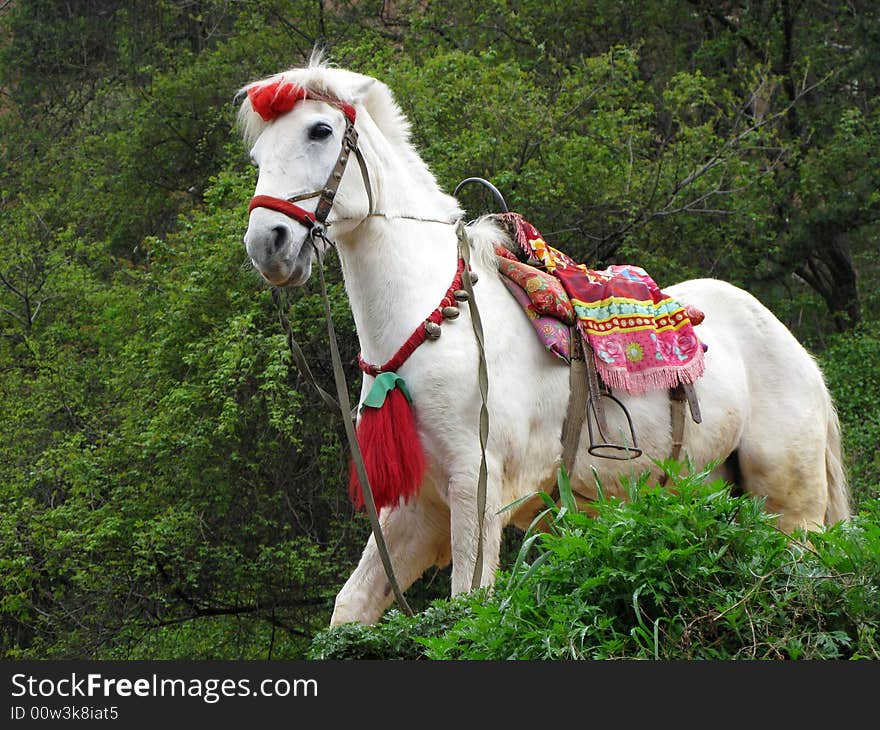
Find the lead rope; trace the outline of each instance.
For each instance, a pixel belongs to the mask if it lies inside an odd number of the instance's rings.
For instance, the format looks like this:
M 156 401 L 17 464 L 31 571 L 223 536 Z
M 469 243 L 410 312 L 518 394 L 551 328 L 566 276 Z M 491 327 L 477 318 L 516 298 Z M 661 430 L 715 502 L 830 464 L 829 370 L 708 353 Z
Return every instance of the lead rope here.
M 334 328 L 323 268 L 323 255 L 314 238 L 320 237 L 326 245 L 332 245 L 320 230 L 313 229 L 308 233 L 316 255 L 322 301 L 326 320 L 333 372 L 337 395 L 336 400 L 317 383 L 293 335 L 289 320 L 281 305 L 281 298 L 277 288 L 273 288 L 273 295 L 286 336 L 289 348 L 302 374 L 316 389 L 331 410 L 340 414 L 350 448 L 353 464 L 363 489 L 364 502 L 370 521 L 373 535 L 385 572 L 399 608 L 406 616 L 412 616 L 413 612 L 406 600 L 397 580 L 381 527 L 372 491 L 356 435 L 350 405 L 348 389 Z
M 278 287 L 273 286 L 271 290 L 273 302 L 278 313 L 279 319 L 286 336 L 287 344 L 295 363 L 303 377 L 314 387 L 327 407 L 334 413 L 338 412 L 343 413 L 340 405 L 332 395 L 322 388 L 313 375 L 301 348 L 295 339 L 289 319 L 282 302 L 282 295 Z
M 470 245 L 464 222 L 460 221 L 456 225 L 459 253 L 464 262 L 462 285 L 466 292 L 471 322 L 478 348 L 478 381 L 481 399 L 479 422 L 479 434 L 481 457 L 477 488 L 477 546 L 474 571 L 471 583 L 471 592 L 481 586 L 483 572 L 484 532 L 487 485 L 487 465 L 486 450 L 489 426 L 487 402 L 488 398 L 488 377 L 484 346 L 484 337 L 481 319 L 475 300 L 473 286 L 469 264 L 470 258 Z
M 353 420 L 344 410 L 340 409 L 350 447 L 355 469 L 363 489 L 364 502 L 370 519 L 373 535 L 388 579 L 400 609 L 406 616 L 412 616 L 413 612 L 406 600 L 396 578 L 379 520 L 374 498 L 355 432 Z M 327 295 L 323 266 L 323 255 L 316 244 L 315 246 L 322 299 L 326 318 L 334 377 L 339 403 L 350 409 L 350 403 L 347 385 L 333 325 L 329 299 Z
M 253 197 L 248 208 L 250 212 L 256 207 L 264 207 L 283 213 L 305 226 L 316 255 L 338 401 L 317 383 L 293 334 L 288 317 L 282 306 L 280 292 L 273 286 L 272 294 L 291 353 L 302 374 L 317 390 L 322 399 L 332 411 L 340 413 L 349 443 L 354 467 L 362 488 L 364 503 L 370 519 L 373 535 L 389 582 L 401 611 L 408 616 L 414 615 L 398 584 L 380 525 L 374 498 L 355 431 L 348 390 L 334 329 L 323 269 L 323 254 L 315 239 L 320 239 L 328 246 L 334 245 L 325 235 L 325 222 L 334 201 L 350 152 L 354 150 L 368 197 L 368 216 L 373 216 L 374 199 L 366 162 L 357 144 L 358 134 L 354 124 L 354 109 L 334 99 L 315 94 L 311 97 L 327 101 L 341 109 L 346 119 L 346 128 L 339 156 L 322 190 L 285 199 L 264 195 Z M 488 435 L 488 377 L 486 368 L 482 326 L 474 298 L 469 265 L 470 245 L 463 224 L 460 220 L 456 228 L 460 254 L 465 263 L 461 286 L 467 292 L 472 325 L 477 340 L 479 356 L 479 384 L 481 395 L 480 428 L 481 463 L 477 489 L 478 539 L 472 590 L 479 587 L 482 578 L 483 560 L 483 533 L 487 477 L 486 446 Z M 319 200 L 314 213 L 302 209 L 294 203 L 318 196 Z M 253 105 L 254 99 L 249 89 L 248 94 Z
M 377 509 L 356 435 L 350 407 L 348 389 L 334 328 L 323 268 L 323 255 L 314 238 L 320 238 L 328 245 L 333 245 L 317 226 L 308 233 L 316 254 L 321 294 L 327 327 L 337 399 L 320 386 L 310 369 L 301 348 L 294 337 L 291 324 L 282 304 L 281 294 L 277 287 L 272 287 L 272 295 L 291 354 L 303 377 L 314 387 L 331 411 L 341 415 L 351 453 L 353 464 L 363 489 L 364 504 L 367 510 L 380 558 L 399 608 L 406 616 L 412 616 L 413 612 L 400 589 L 379 521 Z M 482 323 L 475 299 L 469 266 L 470 244 L 464 224 L 460 220 L 456 227 L 459 253 L 464 261 L 462 287 L 466 291 L 471 321 L 478 348 L 478 382 L 481 398 L 479 433 L 481 456 L 477 488 L 477 546 L 471 590 L 478 589 L 482 581 L 484 554 L 484 532 L 488 472 L 486 453 L 489 423 L 487 403 L 488 399 L 488 380 Z

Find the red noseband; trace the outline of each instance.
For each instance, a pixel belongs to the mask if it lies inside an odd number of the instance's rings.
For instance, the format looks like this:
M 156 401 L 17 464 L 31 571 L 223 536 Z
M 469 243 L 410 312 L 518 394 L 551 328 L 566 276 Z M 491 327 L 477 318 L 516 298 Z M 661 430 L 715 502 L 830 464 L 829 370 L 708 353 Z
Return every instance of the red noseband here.
M 284 214 L 300 223 L 310 229 L 315 225 L 316 217 L 314 213 L 306 210 L 284 199 L 266 195 L 257 195 L 252 198 L 249 205 L 249 213 L 258 207 L 267 208 Z

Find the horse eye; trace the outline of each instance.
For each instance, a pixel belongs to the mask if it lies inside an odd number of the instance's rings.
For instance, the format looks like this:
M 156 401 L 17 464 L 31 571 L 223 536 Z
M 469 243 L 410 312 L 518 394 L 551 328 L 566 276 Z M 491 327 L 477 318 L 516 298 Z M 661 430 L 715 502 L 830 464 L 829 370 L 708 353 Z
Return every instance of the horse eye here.
M 333 133 L 332 127 L 328 124 L 324 122 L 318 122 L 312 126 L 309 131 L 309 138 L 313 140 L 320 140 L 325 139 Z

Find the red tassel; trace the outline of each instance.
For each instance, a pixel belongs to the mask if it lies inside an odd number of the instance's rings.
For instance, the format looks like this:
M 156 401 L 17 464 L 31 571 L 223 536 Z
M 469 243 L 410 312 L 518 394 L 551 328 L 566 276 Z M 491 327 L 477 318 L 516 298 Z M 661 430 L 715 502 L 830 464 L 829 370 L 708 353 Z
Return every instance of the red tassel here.
M 357 437 L 377 509 L 397 506 L 403 497 L 404 503 L 416 495 L 424 474 L 425 464 L 423 449 L 417 431 L 413 412 L 409 402 L 402 391 L 396 387 L 389 390 L 381 408 L 363 407 L 357 430 Z M 360 509 L 364 504 L 362 488 L 352 462 L 350 470 L 349 494 L 356 509 Z

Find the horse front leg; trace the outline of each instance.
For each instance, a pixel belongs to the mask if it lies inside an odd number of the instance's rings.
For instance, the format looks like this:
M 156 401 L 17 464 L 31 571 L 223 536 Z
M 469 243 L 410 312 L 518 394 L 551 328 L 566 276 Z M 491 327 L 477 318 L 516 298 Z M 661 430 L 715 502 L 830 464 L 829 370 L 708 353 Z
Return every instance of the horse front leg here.
M 395 575 L 401 590 L 404 591 L 432 565 L 446 565 L 449 561 L 449 515 L 445 506 L 428 500 L 424 495 L 392 510 L 384 509 L 380 515 L 380 523 Z M 374 536 L 370 535 L 358 565 L 336 597 L 334 611 L 331 618 L 331 625 L 353 622 L 368 624 L 375 623 L 394 600 L 394 594 L 384 569 Z
M 471 591 L 478 550 L 478 536 L 479 532 L 477 502 L 478 470 L 469 470 L 465 473 L 451 476 L 449 483 L 449 496 L 451 531 L 452 575 L 451 586 L 453 595 Z M 500 481 L 494 477 L 490 462 L 483 526 L 482 567 L 480 587 L 493 586 L 498 565 L 503 525 L 498 512 L 500 508 Z

